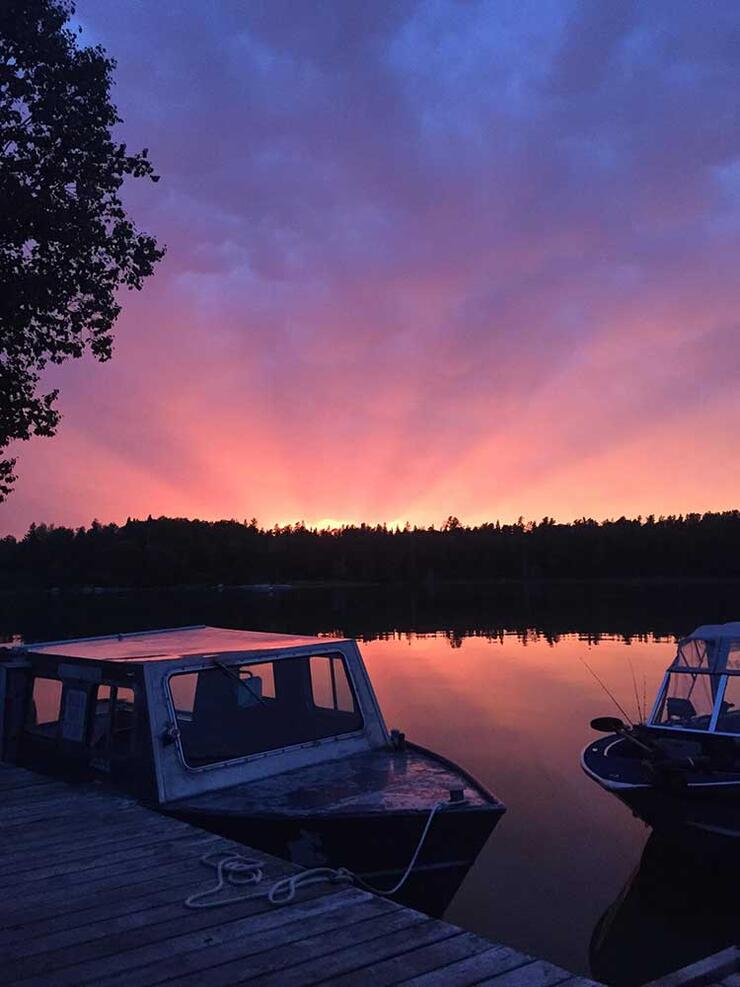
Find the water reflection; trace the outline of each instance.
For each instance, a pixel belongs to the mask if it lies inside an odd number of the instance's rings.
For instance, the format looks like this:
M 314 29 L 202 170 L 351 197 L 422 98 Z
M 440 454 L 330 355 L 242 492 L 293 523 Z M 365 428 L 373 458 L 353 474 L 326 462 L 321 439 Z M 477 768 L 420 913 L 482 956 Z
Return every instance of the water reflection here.
M 683 841 L 669 841 L 653 832 L 647 841 L 639 865 L 614 902 L 599 920 L 594 930 L 590 948 L 591 969 L 595 978 L 618 987 L 642 984 L 735 943 L 740 922 L 740 902 L 737 892 L 740 880 L 740 852 L 731 841 L 711 841 L 686 835 Z
M 604 914 L 638 915 L 633 904 L 621 913 L 614 900 L 636 900 L 631 892 L 619 895 L 642 856 L 649 830 L 580 772 L 579 753 L 592 736 L 588 724 L 593 715 L 615 713 L 613 705 L 579 659 L 584 658 L 630 712 L 636 709 L 634 671 L 640 695 L 653 696 L 674 649 L 674 637 L 701 623 L 735 618 L 736 585 L 640 587 L 575 584 L 559 588 L 461 587 L 446 593 L 406 594 L 382 590 L 316 590 L 279 594 L 180 591 L 59 598 L 0 598 L 0 636 L 37 640 L 197 623 L 303 633 L 339 633 L 364 639 L 363 651 L 388 724 L 465 766 L 506 803 L 509 811 L 477 861 L 445 916 L 453 923 L 588 975 L 590 942 L 596 977 L 619 985 L 640 982 L 639 963 L 647 970 L 660 967 L 659 932 L 652 941 L 646 919 L 599 921 Z M 723 893 L 711 869 L 704 876 L 700 913 L 723 928 Z M 656 929 L 675 920 L 668 895 L 652 895 L 650 919 Z M 706 942 L 682 936 L 681 963 L 704 955 Z M 675 864 L 661 854 L 650 873 L 675 872 Z M 699 913 L 686 895 L 686 925 Z M 652 838 L 644 853 L 651 858 Z
M 388 722 L 405 730 L 408 736 L 460 762 L 505 801 L 509 811 L 447 912 L 447 918 L 483 935 L 547 957 L 571 970 L 588 971 L 587 949 L 593 925 L 635 865 L 646 837 L 646 828 L 599 789 L 580 771 L 578 755 L 590 736 L 588 724 L 595 711 L 609 711 L 610 702 L 578 658 L 583 655 L 624 703 L 634 705 L 628 654 L 639 676 L 645 675 L 648 692 L 654 692 L 673 649 L 673 642 L 649 640 L 633 646 L 607 638 L 596 644 L 573 635 L 551 642 L 534 632 L 524 636 L 466 637 L 453 649 L 445 635 L 409 635 L 368 642 L 363 651 Z

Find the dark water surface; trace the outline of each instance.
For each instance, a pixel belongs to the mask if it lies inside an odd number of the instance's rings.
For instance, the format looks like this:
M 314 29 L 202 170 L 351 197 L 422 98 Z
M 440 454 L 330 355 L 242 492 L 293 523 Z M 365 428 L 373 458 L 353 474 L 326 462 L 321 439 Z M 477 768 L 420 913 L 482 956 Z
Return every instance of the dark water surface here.
M 256 593 L 248 591 L 181 591 L 64 596 L 0 597 L 0 639 L 40 640 L 197 623 L 301 633 L 336 633 L 358 637 L 388 725 L 404 730 L 408 737 L 461 763 L 508 805 L 508 811 L 451 905 L 445 917 L 469 930 L 612 984 L 638 984 L 735 941 L 740 925 L 737 891 L 740 869 L 728 850 L 717 856 L 706 849 L 667 846 L 580 771 L 579 753 L 592 736 L 588 723 L 593 716 L 616 711 L 582 660 L 587 662 L 631 714 L 652 699 L 674 649 L 674 639 L 700 623 L 740 618 L 738 584 L 594 585 L 576 583 L 557 587 L 467 587 L 419 593 L 357 589 Z

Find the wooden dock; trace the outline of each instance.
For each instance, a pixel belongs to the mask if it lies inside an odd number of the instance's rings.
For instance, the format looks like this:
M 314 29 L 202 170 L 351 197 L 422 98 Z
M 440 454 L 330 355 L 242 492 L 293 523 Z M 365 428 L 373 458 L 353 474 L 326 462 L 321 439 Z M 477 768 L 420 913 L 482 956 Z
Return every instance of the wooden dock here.
M 740 947 L 732 946 L 651 982 L 647 987 L 740 987 Z
M 263 862 L 267 882 L 300 869 L 156 812 L 92 785 L 74 786 L 0 763 L 0 983 L 32 987 L 139 987 L 166 983 L 186 987 L 255 983 L 260 985 L 361 984 L 457 985 L 494 984 L 498 987 L 589 987 L 593 982 L 354 887 L 324 884 L 301 889 L 292 904 L 275 907 L 266 898 L 200 910 L 186 909 L 184 898 L 213 884 L 214 873 L 199 860 L 206 853 L 220 849 L 240 852 Z

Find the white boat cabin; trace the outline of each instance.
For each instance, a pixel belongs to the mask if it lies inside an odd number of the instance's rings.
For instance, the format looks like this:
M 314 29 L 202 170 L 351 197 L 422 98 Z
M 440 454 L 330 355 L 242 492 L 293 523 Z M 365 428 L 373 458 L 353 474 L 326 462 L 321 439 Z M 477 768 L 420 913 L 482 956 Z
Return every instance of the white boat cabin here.
M 132 792 L 161 804 L 389 745 L 390 739 L 357 645 L 353 640 L 297 636 L 195 626 L 148 632 L 34 644 L 0 650 L 0 758 L 44 771 L 109 776 Z
M 703 625 L 679 642 L 676 657 L 665 675 L 647 725 L 656 728 L 740 738 L 740 621 L 716 625 Z

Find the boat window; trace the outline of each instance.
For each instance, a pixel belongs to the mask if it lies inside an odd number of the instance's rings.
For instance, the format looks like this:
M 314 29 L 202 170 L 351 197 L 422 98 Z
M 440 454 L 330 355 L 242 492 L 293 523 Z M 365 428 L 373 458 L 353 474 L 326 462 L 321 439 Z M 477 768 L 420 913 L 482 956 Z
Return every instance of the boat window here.
M 740 676 L 736 675 L 727 676 L 727 682 L 716 726 L 716 730 L 723 733 L 740 734 Z
M 219 665 L 195 672 L 174 674 L 169 679 L 170 694 L 175 710 L 182 754 L 188 766 L 197 766 L 228 761 L 255 754 L 344 735 L 362 729 L 363 723 L 343 657 L 339 655 L 293 657 L 255 664 Z
M 276 698 L 272 663 L 266 662 L 242 667 L 239 671 L 240 678 L 247 684 L 252 692 L 265 698 Z M 249 701 L 249 692 L 242 690 L 240 696 L 242 704 Z
M 33 683 L 32 699 L 29 705 L 26 728 L 32 732 L 52 738 L 56 737 L 61 712 L 62 684 L 60 680 L 35 676 Z
M 679 643 L 674 666 L 701 669 L 712 669 L 717 642 L 698 639 L 687 639 Z
M 130 752 L 133 741 L 134 717 L 134 692 L 132 688 L 103 684 L 98 687 L 93 720 L 90 737 L 90 747 L 95 751 L 124 754 Z
M 734 640 L 729 642 L 729 646 L 726 667 L 727 671 L 733 671 L 740 672 L 740 641 Z
M 191 716 L 193 712 L 195 692 L 199 673 L 195 672 L 174 675 L 169 678 L 169 688 L 171 697 L 178 719 L 185 719 Z
M 310 660 L 311 687 L 314 704 L 318 707 L 351 712 L 354 708 L 354 700 L 342 658 L 323 656 L 312 656 Z
M 668 684 L 658 716 L 655 721 L 658 725 L 691 730 L 708 730 L 710 723 L 720 677 L 703 673 L 675 672 L 669 675 Z

